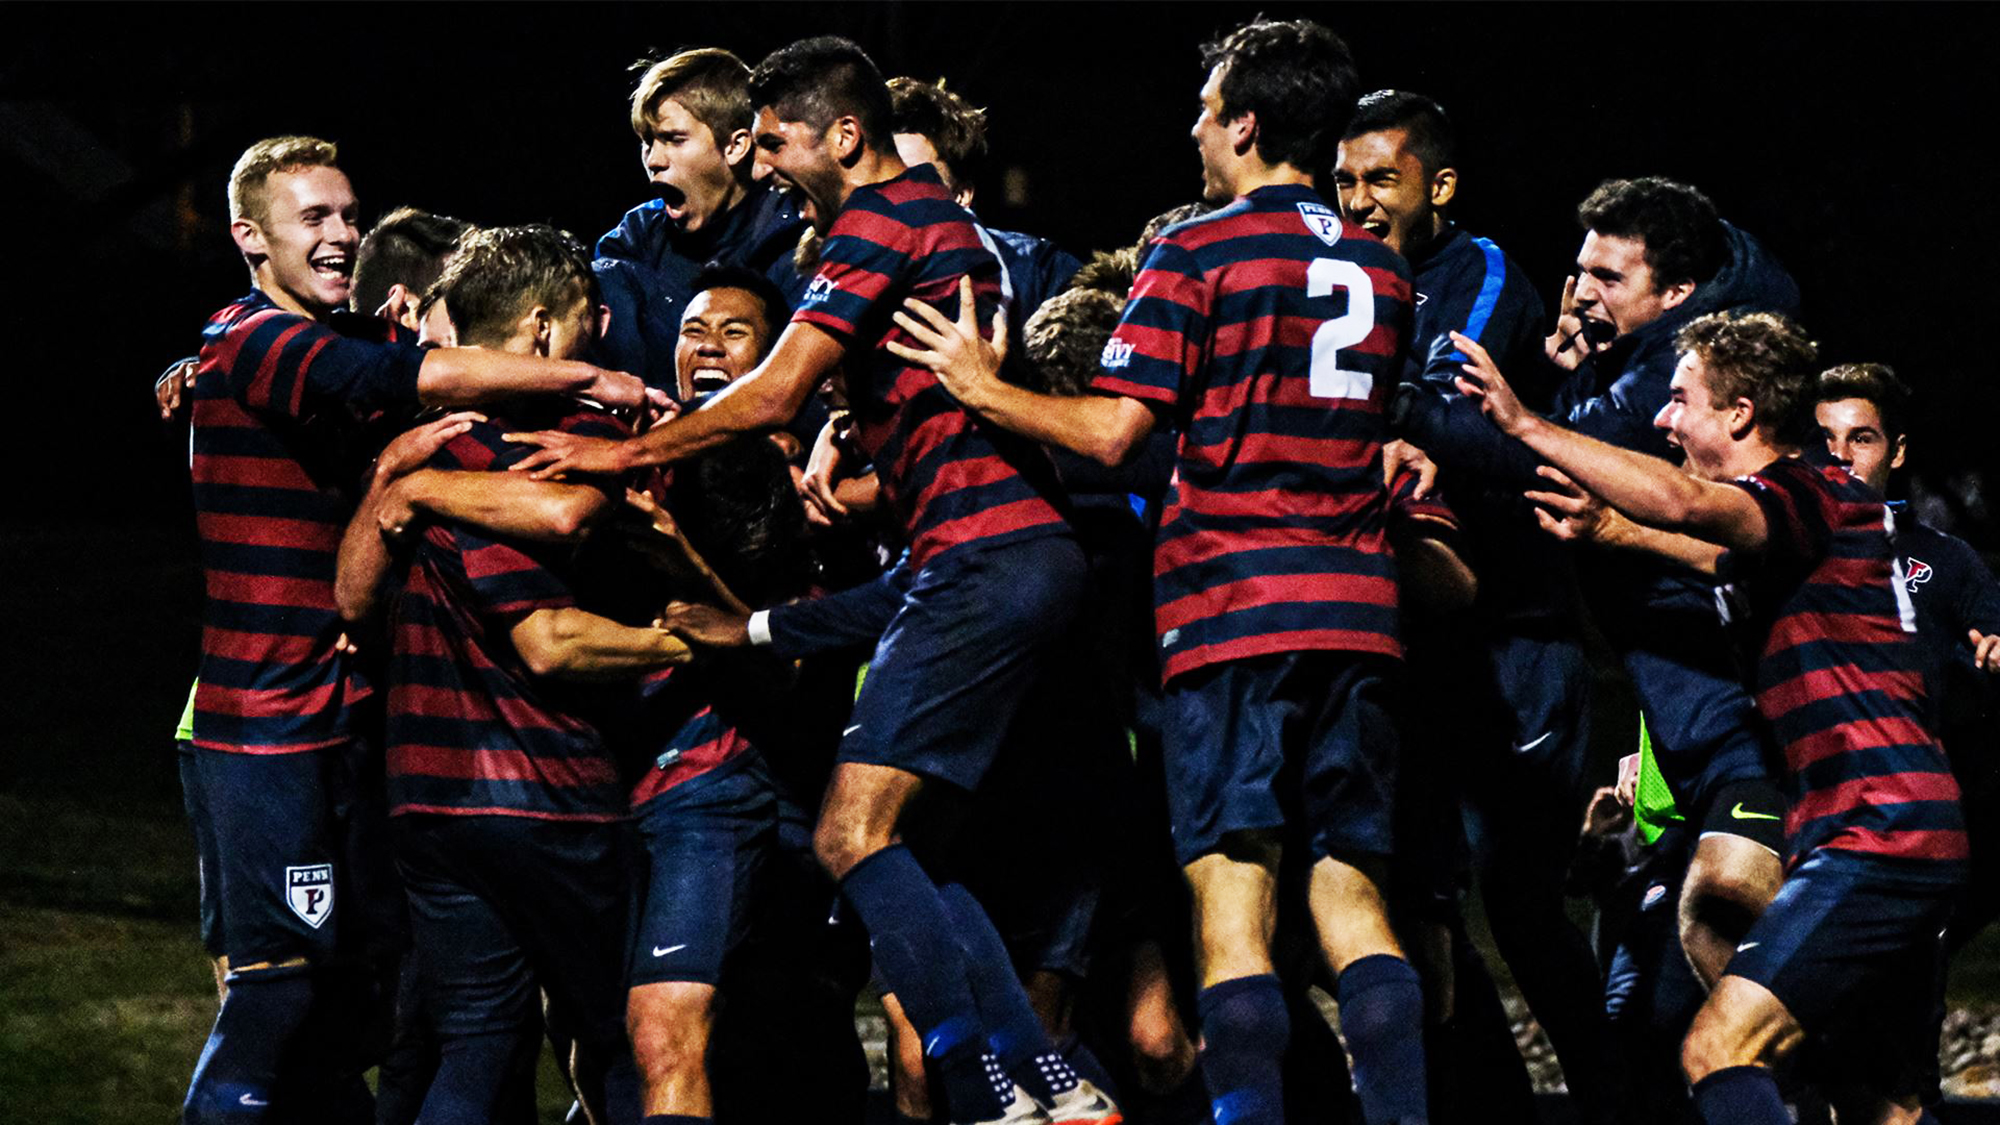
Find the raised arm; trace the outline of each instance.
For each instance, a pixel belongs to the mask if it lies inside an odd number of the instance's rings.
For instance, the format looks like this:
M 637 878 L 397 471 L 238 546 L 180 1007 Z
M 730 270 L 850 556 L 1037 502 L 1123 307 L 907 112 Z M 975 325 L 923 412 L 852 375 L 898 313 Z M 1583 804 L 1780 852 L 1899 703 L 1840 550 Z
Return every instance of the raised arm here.
M 1002 381 L 998 375 L 1008 351 L 1005 308 L 995 314 L 990 344 L 978 334 L 970 277 L 961 280 L 958 320 L 953 321 L 927 304 L 910 299 L 894 317 L 896 323 L 923 347 L 913 348 L 890 340 L 885 347 L 899 357 L 931 369 L 945 387 L 962 405 L 1004 428 L 1045 444 L 1067 449 L 1107 465 L 1123 464 L 1143 443 L 1156 424 L 1152 409 L 1135 399 L 1100 395 L 1067 397 L 1042 394 Z
M 1470 357 L 1459 389 L 1476 402 L 1499 429 L 1520 441 L 1571 478 L 1576 484 L 1638 523 L 1686 534 L 1730 549 L 1760 549 L 1767 543 L 1768 529 L 1763 512 L 1747 492 L 1731 486 L 1695 479 L 1661 458 L 1626 450 L 1560 427 L 1526 410 L 1484 348 L 1468 338 L 1454 333 L 1453 342 Z
M 839 364 L 846 348 L 835 336 L 815 326 L 796 322 L 788 326 L 762 364 L 706 402 L 699 410 L 680 416 L 633 439 L 618 441 L 547 431 L 506 435 L 507 439 L 542 447 L 511 468 L 544 479 L 569 471 L 610 475 L 686 459 L 746 434 L 782 425 L 796 414 L 811 393 Z

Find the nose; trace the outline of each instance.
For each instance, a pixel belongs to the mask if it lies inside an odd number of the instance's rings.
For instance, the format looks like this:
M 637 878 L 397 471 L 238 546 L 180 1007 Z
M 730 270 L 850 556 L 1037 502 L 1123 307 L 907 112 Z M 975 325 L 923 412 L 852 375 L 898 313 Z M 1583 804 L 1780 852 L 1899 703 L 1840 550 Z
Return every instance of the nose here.
M 1573 296 L 1574 302 L 1582 306 L 1594 306 L 1600 302 L 1602 294 L 1597 281 L 1588 272 L 1579 273 Z
M 1654 428 L 1664 431 L 1671 431 L 1673 427 L 1672 415 L 1675 404 L 1671 401 L 1660 409 L 1654 418 L 1652 424 Z
M 710 336 L 703 336 L 696 343 L 696 353 L 703 356 L 720 358 L 726 355 L 726 350 L 717 338 Z
M 762 149 L 756 149 L 753 156 L 752 175 L 753 181 L 764 182 L 774 173 L 774 167 L 767 159 Z
M 323 239 L 330 243 L 348 245 L 359 243 L 359 230 L 344 217 L 336 213 L 327 217 L 322 224 L 321 231 Z

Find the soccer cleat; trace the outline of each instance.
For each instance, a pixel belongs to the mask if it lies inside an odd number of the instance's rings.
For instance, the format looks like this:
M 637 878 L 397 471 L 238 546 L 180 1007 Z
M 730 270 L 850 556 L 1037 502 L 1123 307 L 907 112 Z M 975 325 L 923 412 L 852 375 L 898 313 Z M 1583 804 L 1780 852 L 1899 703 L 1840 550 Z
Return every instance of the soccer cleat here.
M 1048 1118 L 1054 1125 L 1120 1125 L 1123 1119 L 1120 1110 L 1109 1097 L 1087 1080 L 1080 1080 L 1076 1086 L 1058 1097 L 1054 1105 L 1047 1110 Z

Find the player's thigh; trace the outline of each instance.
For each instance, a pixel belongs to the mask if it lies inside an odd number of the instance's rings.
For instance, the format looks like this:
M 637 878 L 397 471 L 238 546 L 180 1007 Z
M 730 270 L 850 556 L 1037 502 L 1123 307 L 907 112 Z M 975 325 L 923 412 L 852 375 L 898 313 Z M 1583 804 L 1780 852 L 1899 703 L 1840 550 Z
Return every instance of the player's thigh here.
M 534 1025 L 539 1016 L 539 997 L 526 951 L 494 906 L 467 883 L 452 853 L 456 843 L 450 817 L 402 817 L 397 829 L 399 863 L 408 901 L 412 947 L 406 971 L 412 974 L 418 1008 L 438 1037 L 449 1039 L 511 1031 Z
M 776 802 L 760 769 L 739 767 L 720 777 L 698 777 L 645 803 L 634 815 L 644 874 L 627 981 L 634 987 L 656 983 L 689 982 L 715 986 L 721 982 L 724 964 L 747 934 L 755 885 L 776 837 Z
M 338 747 L 283 754 L 251 754 L 196 748 L 196 771 L 211 827 L 216 868 L 216 902 L 223 954 L 238 972 L 256 971 L 256 967 L 330 959 L 337 948 L 341 920 L 352 912 L 338 894 L 345 871 L 329 794 L 329 775 Z
M 1297 655 L 1275 694 L 1292 715 L 1285 736 L 1289 752 L 1295 742 L 1302 757 L 1302 808 L 1315 860 L 1326 857 L 1372 872 L 1393 852 L 1393 829 L 1400 737 L 1393 715 L 1398 664 L 1379 656 L 1330 652 Z

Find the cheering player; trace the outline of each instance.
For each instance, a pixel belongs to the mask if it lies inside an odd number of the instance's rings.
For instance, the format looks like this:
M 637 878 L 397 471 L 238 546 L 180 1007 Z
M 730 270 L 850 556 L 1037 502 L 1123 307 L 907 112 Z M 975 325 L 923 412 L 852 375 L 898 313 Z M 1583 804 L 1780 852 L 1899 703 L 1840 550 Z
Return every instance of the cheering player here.
M 1939 936 L 1963 883 L 1968 853 L 1958 787 L 1931 729 L 1913 610 L 1894 540 L 1896 518 L 1876 491 L 1841 467 L 1814 468 L 1796 455 L 1811 435 L 1815 347 L 1793 323 L 1774 314 L 1721 314 L 1700 318 L 1678 333 L 1681 356 L 1657 424 L 1686 455 L 1687 470 L 1558 427 L 1524 410 L 1486 352 L 1462 335 L 1453 340 L 1471 359 L 1460 385 L 1499 426 L 1633 523 L 1631 538 L 1663 551 L 1720 546 L 1720 574 L 1733 582 L 1755 660 L 1755 702 L 1783 751 L 1788 796 L 1786 877 L 1774 901 L 1749 930 L 1694 1022 L 1681 1053 L 1699 1110 L 1710 1123 L 1781 1123 L 1791 1120 L 1771 1071 L 1810 1034 L 1839 1044 L 1838 1084 L 1826 1089 L 1842 1120 L 1915 1121 L 1923 1059 L 1937 1044 L 1926 1030 L 1935 993 Z M 1532 496 L 1560 506 L 1565 498 L 1551 493 Z
M 1182 429 L 1177 467 L 1155 550 L 1156 624 L 1170 708 L 1164 743 L 1177 849 L 1196 898 L 1202 959 L 1203 1066 L 1218 1123 L 1281 1120 L 1279 1061 L 1291 1033 L 1270 953 L 1281 852 L 1300 847 L 1311 856 L 1310 908 L 1332 970 L 1364 1112 L 1372 1124 L 1425 1120 L 1421 987 L 1388 925 L 1379 884 L 1389 850 L 1395 736 L 1385 697 L 1399 658 L 1395 566 L 1384 538 L 1387 497 L 1381 478 L 1382 403 L 1397 374 L 1410 316 L 1411 281 L 1399 256 L 1340 217 L 1311 189 L 1356 102 L 1357 78 L 1345 44 L 1321 26 L 1299 21 L 1251 23 L 1208 47 L 1196 140 L 1208 198 L 1227 207 L 1167 230 L 1152 246 L 1089 397 L 1056 399 L 998 381 L 1000 348 L 982 345 L 963 299 L 956 324 L 914 302 L 899 322 L 931 350 L 891 349 L 935 368 L 959 401 L 1007 429 L 1116 464 L 1162 421 Z
M 1118 1116 L 1107 1098 L 1077 1077 L 1050 1045 L 981 908 L 959 885 L 936 886 L 900 838 L 907 808 L 927 786 L 967 792 L 984 776 L 1018 701 L 1033 681 L 1042 650 L 1072 618 L 1085 564 L 1064 517 L 1051 464 L 1032 444 L 976 426 L 930 374 L 883 350 L 899 336 L 889 317 L 908 296 L 950 302 L 965 278 L 981 312 L 998 307 L 1001 265 L 931 168 L 906 168 L 892 146 L 888 91 L 872 61 L 852 42 L 828 37 L 798 42 L 767 57 L 751 78 L 760 157 L 825 237 L 821 268 L 769 358 L 696 411 L 623 443 L 552 433 L 521 435 L 544 449 L 521 465 L 540 472 L 613 472 L 682 460 L 736 436 L 786 423 L 820 382 L 841 365 L 863 445 L 876 466 L 910 545 L 914 581 L 873 660 L 842 743 L 816 834 L 816 850 L 869 930 L 877 966 L 921 1032 L 956 1121 L 994 1120 L 1024 1109 L 1017 1086 L 1059 1121 L 1106 1121 Z

